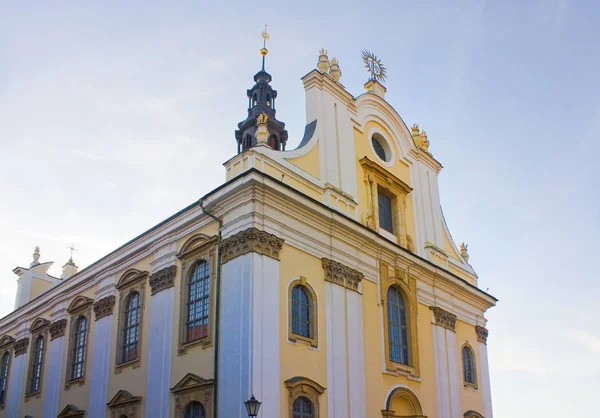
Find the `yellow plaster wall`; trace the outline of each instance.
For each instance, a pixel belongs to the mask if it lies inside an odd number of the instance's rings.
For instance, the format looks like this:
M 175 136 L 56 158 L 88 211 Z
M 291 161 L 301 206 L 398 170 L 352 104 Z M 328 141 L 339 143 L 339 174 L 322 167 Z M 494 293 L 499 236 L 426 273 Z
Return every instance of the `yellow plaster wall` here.
M 459 256 L 455 250 L 451 239 L 448 235 L 445 230 L 446 229 L 442 227 L 443 243 L 443 249 L 446 253 L 448 255 L 456 260 L 460 260 Z
M 281 392 L 281 417 L 289 417 L 289 393 L 283 382 L 295 376 L 302 376 L 310 378 L 326 388 L 327 386 L 326 362 L 325 297 L 324 273 L 320 259 L 307 254 L 297 249 L 284 244 L 280 254 L 280 364 L 280 374 L 282 383 Z M 288 341 L 288 284 L 300 276 L 304 276 L 317 295 L 318 303 L 318 348 L 311 348 L 308 343 L 302 342 L 293 343 Z M 327 411 L 327 390 L 319 399 L 319 416 L 326 417 Z
M 286 159 L 287 161 L 301 169 L 316 178 L 320 178 L 319 175 L 319 145 L 317 142 L 309 152 L 304 155 L 299 157 Z
M 295 189 L 316 200 L 321 201 L 322 197 L 321 193 L 288 175 L 283 176 L 284 172 L 276 167 L 269 164 L 264 164 L 263 171 L 267 174 L 276 179 L 279 180 Z
M 460 396 L 461 398 L 461 412 L 465 412 L 468 410 L 473 410 L 483 414 L 483 400 L 481 391 L 470 387 L 464 387 L 463 381 L 462 348 L 465 342 L 468 342 L 474 352 L 475 358 L 477 381 L 481 388 L 480 360 L 479 358 L 477 337 L 475 327 L 459 320 L 456 321 L 456 333 L 458 364 Z
M 48 281 L 33 277 L 32 282 L 29 300 L 31 300 L 38 296 L 49 288 L 50 288 L 52 284 Z

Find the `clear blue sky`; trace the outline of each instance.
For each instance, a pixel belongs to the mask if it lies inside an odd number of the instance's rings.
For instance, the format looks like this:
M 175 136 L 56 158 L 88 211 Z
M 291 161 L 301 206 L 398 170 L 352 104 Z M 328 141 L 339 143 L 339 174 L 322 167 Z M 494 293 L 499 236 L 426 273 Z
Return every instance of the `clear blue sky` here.
M 105 1 L 101 2 L 4 1 L 0 5 L 0 312 L 1 316 L 12 309 L 16 278 L 11 271 L 16 265 L 28 265 L 35 244 L 42 247 L 42 261 L 56 260 L 51 272 L 57 275 L 68 258 L 67 244 L 76 244 L 75 262 L 82 268 L 211 190 L 225 179 L 221 163 L 235 154 L 234 128 L 246 115 L 246 91 L 259 67 L 262 23 L 268 23 L 271 36 L 267 66 L 278 93 L 278 118 L 288 123 L 290 149 L 300 141 L 305 121 L 304 93 L 300 78 L 315 67 L 319 48 L 324 47 L 341 62 L 342 82 L 351 93 L 359 95 L 367 76 L 360 60 L 360 49 L 367 48 L 382 58 L 388 69 L 387 98 L 409 125 L 416 122 L 428 132 L 433 154 L 445 167 L 439 178 L 443 210 L 455 240 L 468 242 L 472 263 L 480 277 L 480 286 L 501 299 L 489 313 L 489 345 L 495 418 L 543 418 L 596 415 L 595 401 L 600 384 L 600 318 L 597 238 L 600 234 L 598 178 L 599 124 L 600 7 L 594 2 L 557 1 L 363 2 L 224 2 L 219 8 L 212 2 Z

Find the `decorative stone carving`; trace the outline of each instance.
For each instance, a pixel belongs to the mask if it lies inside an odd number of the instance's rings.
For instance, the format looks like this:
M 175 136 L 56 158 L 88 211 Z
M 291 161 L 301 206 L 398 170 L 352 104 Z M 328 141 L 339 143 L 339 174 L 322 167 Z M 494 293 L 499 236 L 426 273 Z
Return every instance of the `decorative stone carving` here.
M 51 341 L 57 338 L 63 337 L 65 334 L 66 327 L 67 323 L 67 319 L 61 319 L 51 323 L 49 327 L 50 337 Z
M 326 258 L 322 258 L 322 266 L 325 271 L 325 280 L 339 285 L 355 291 L 358 291 L 359 284 L 364 277 L 364 274 L 340 263 Z
M 15 343 L 15 338 L 14 338 L 10 336 L 6 335 L 1 338 L 0 339 L 0 348 L 8 347 L 9 346 Z
M 107 405 L 111 411 L 111 418 L 118 418 L 124 416 L 131 418 L 138 418 L 139 409 L 139 405 L 142 399 L 142 396 L 134 396 L 126 390 L 119 390 Z
M 476 326 L 475 328 L 477 335 L 477 340 L 482 343 L 487 344 L 487 339 L 489 332 L 485 327 L 480 326 Z
M 222 241 L 221 246 L 221 260 L 223 264 L 237 257 L 253 252 L 278 260 L 279 260 L 279 254 L 284 242 L 285 241 L 277 236 L 255 228 L 249 228 L 230 237 Z
M 459 251 L 460 249 L 460 254 L 467 263 L 468 263 L 469 258 L 468 249 L 468 244 L 467 246 L 464 242 L 460 244 Z
M 57 418 L 83 418 L 85 415 L 85 410 L 81 410 L 75 406 L 71 404 L 69 404 L 58 414 Z
M 112 295 L 101 299 L 96 302 L 93 307 L 95 315 L 96 321 L 102 318 L 107 316 L 112 315 L 115 302 L 116 299 L 114 295 Z
M 172 265 L 158 271 L 150 276 L 149 283 L 151 287 L 151 296 L 161 291 L 169 288 L 174 286 L 174 282 L 176 274 L 177 267 L 176 265 Z
M 214 381 L 211 379 L 205 379 L 193 373 L 189 373 L 181 379 L 171 390 L 175 398 L 175 418 L 184 418 L 185 409 L 188 404 L 193 401 L 200 402 L 204 408 L 207 418 L 213 417 L 212 409 L 213 401 L 213 389 Z
M 23 338 L 16 341 L 13 346 L 14 354 L 15 357 L 26 353 L 29 343 L 29 338 Z
M 32 325 L 30 327 L 30 333 L 34 333 L 44 328 L 50 324 L 50 321 L 44 318 L 37 318 L 37 319 L 33 321 Z
M 433 312 L 435 319 L 436 324 L 452 331 L 455 331 L 455 327 L 457 318 L 457 316 L 439 307 L 430 306 L 430 308 Z
M 319 397 L 325 392 L 326 388 L 314 381 L 304 376 L 296 376 L 284 382 L 289 393 L 289 398 L 288 402 L 289 408 L 289 417 L 292 418 L 294 417 L 293 405 L 295 400 L 299 397 L 305 397 L 309 399 L 315 407 L 314 414 L 315 418 L 319 418 Z

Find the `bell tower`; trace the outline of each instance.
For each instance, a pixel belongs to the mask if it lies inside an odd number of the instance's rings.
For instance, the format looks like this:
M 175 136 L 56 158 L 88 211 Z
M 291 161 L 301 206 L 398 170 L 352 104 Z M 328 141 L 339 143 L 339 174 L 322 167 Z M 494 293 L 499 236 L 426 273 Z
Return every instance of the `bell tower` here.
M 267 31 L 267 25 L 265 25 L 265 29 L 262 33 L 263 41 L 263 47 L 260 51 L 262 58 L 262 67 L 260 71 L 254 75 L 255 86 L 247 90 L 248 104 L 248 115 L 246 119 L 238 124 L 238 130 L 235 131 L 235 135 L 238 146 L 238 154 L 254 146 L 266 146 L 278 151 L 283 151 L 289 135 L 285 129 L 285 123 L 278 121 L 276 117 L 275 101 L 277 96 L 277 91 L 273 89 L 270 83 L 272 79 L 271 75 L 265 71 L 265 58 L 268 53 L 266 46 L 266 42 L 269 38 Z M 268 134 L 266 141 L 257 140 L 257 130 L 260 124 L 259 137 L 264 137 L 267 132 Z

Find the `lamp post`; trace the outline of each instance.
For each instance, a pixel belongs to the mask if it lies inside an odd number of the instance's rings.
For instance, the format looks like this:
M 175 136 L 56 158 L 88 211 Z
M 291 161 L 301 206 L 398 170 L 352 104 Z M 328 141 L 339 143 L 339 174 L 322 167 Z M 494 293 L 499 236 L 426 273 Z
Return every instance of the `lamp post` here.
M 259 401 L 252 395 L 250 399 L 244 403 L 249 417 L 256 417 L 258 414 L 261 404 L 261 402 Z

